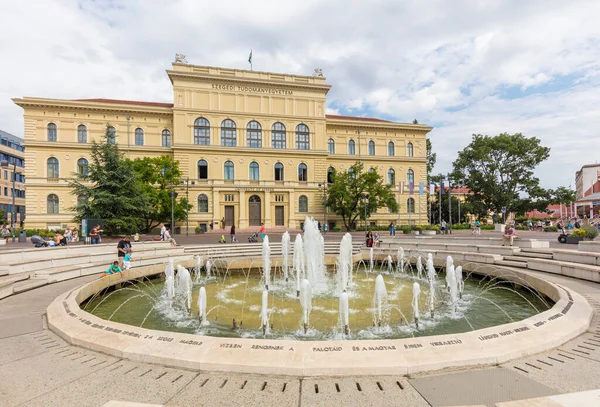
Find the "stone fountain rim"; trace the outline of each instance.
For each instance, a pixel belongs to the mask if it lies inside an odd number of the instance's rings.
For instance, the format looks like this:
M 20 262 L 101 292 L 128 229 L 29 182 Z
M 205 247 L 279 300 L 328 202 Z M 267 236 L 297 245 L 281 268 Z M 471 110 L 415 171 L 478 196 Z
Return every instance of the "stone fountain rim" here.
M 298 341 L 252 338 L 225 338 L 152 330 L 104 320 L 82 310 L 79 306 L 90 294 L 123 281 L 119 275 L 103 277 L 58 296 L 47 309 L 48 327 L 69 343 L 131 360 L 196 370 L 210 370 L 302 376 L 337 375 L 355 375 L 359 368 L 362 374 L 374 375 L 391 374 L 405 374 L 469 366 L 496 364 L 555 348 L 589 329 L 593 310 L 584 297 L 571 290 L 521 271 L 498 266 L 456 260 L 455 264 L 467 269 L 470 264 L 478 264 L 477 273 L 492 276 L 507 271 L 555 301 L 553 308 L 521 321 L 463 333 L 396 339 L 325 341 Z M 130 269 L 128 280 L 162 272 L 164 264 Z

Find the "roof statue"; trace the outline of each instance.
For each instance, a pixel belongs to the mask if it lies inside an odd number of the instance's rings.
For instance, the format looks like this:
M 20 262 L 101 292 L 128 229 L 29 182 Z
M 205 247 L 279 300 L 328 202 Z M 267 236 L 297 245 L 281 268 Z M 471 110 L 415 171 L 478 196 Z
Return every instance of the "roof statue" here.
M 176 53 L 175 56 L 175 63 L 182 63 L 186 64 L 188 63 L 186 57 L 186 55 L 178 53 Z
M 324 77 L 322 68 L 315 68 L 312 76 L 315 77 Z

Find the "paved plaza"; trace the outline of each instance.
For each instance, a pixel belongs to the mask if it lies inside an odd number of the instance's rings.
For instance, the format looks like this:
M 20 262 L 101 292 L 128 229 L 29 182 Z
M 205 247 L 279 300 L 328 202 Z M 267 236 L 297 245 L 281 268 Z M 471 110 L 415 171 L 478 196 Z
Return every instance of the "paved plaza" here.
M 477 405 L 511 407 L 530 405 L 560 405 L 598 406 L 600 393 L 592 391 L 600 388 L 600 283 L 540 271 L 524 270 L 527 274 L 564 287 L 583 296 L 591 306 L 594 313 L 588 331 L 552 350 L 498 364 L 407 375 L 375 375 L 361 376 L 358 368 L 355 375 L 334 376 L 327 374 L 316 376 L 299 376 L 222 372 L 175 368 L 157 364 L 138 362 L 72 345 L 48 329 L 46 310 L 56 297 L 98 278 L 95 274 L 68 279 L 16 294 L 0 300 L 0 406 L 127 406 L 126 402 L 165 406 L 237 406 L 241 405 L 280 406 L 458 406 Z M 178 238 L 182 245 L 213 243 L 214 234 Z M 551 239 L 550 234 L 524 232 L 528 239 Z M 469 235 L 463 232 L 447 238 L 448 243 Z M 512 404 L 508 402 L 533 398 L 532 404 Z M 327 238 L 338 242 L 342 234 L 330 233 Z M 565 397 L 558 394 L 588 392 Z M 16 247 L 9 243 L 4 250 Z M 562 244 L 561 248 L 577 249 Z M 483 237 L 497 236 L 490 232 Z

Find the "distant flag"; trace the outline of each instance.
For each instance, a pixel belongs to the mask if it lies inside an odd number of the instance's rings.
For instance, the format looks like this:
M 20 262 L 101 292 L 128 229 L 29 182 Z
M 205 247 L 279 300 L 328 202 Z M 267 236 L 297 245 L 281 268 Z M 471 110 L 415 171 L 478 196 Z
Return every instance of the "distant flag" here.
M 429 193 L 430 195 L 434 195 L 435 193 L 435 184 L 432 180 L 429 185 Z
M 248 61 L 250 65 L 252 71 L 252 51 L 251 49 L 249 56 Z
M 402 194 L 404 189 L 404 183 L 405 182 L 401 181 L 399 183 L 399 193 Z
M 412 195 L 413 195 L 414 191 L 414 182 L 410 182 L 409 185 L 409 194 Z
M 419 194 L 422 195 L 424 194 L 424 182 L 419 182 Z

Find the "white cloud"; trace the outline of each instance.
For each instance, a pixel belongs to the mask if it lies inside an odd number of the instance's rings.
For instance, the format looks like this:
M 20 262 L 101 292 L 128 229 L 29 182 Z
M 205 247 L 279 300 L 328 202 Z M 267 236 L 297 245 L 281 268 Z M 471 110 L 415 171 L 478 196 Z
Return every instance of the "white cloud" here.
M 537 172 L 545 186 L 568 185 L 581 165 L 598 160 L 593 146 L 600 145 L 600 48 L 596 18 L 600 13 L 600 2 L 551 0 L 505 1 L 434 0 L 418 2 L 341 0 L 289 2 L 273 0 L 202 2 L 194 0 L 163 1 L 159 0 L 30 0 L 3 4 L 3 32 L 8 34 L 0 44 L 2 85 L 0 89 L 0 128 L 22 136 L 22 110 L 11 103 L 10 97 L 33 96 L 66 98 L 103 97 L 158 101 L 171 101 L 172 89 L 164 72 L 176 52 L 186 53 L 190 63 L 247 68 L 247 54 L 252 47 L 254 69 L 309 74 L 316 67 L 322 67 L 332 87 L 328 112 L 381 115 L 403 121 L 417 120 L 437 126 L 431 135 L 438 159 L 436 170 L 447 171 L 458 149 L 468 144 L 472 133 L 496 134 L 505 131 L 539 137 L 545 145 L 552 147 L 551 160 Z M 518 98 L 506 100 L 501 97 L 505 90 L 514 90 Z

